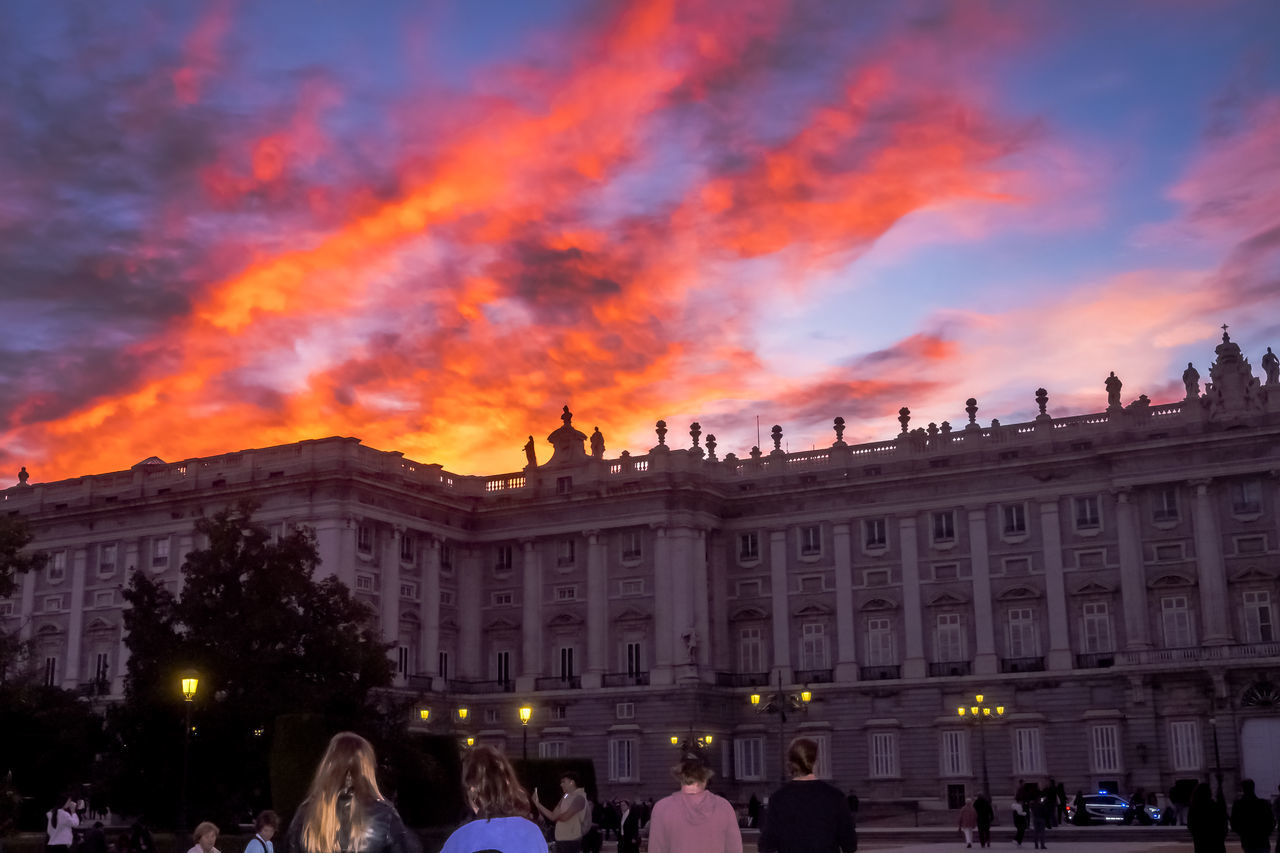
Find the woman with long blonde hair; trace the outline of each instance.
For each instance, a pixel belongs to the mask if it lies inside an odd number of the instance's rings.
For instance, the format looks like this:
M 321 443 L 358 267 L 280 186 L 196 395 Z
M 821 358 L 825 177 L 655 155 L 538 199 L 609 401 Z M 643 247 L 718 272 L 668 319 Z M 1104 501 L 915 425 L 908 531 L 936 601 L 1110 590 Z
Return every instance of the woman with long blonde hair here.
M 333 737 L 315 772 L 306 800 L 301 804 L 290 826 L 290 851 L 297 853 L 419 853 L 421 846 L 417 838 L 408 831 L 395 808 L 383 797 L 377 785 L 375 755 L 371 744 L 360 735 L 343 731 Z

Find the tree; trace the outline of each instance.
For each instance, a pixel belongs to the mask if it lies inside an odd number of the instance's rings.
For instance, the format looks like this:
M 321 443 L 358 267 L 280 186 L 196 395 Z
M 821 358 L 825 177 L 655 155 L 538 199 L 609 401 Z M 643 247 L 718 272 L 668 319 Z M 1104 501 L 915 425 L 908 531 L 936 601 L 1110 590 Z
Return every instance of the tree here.
M 25 572 L 42 568 L 47 561 L 47 555 L 40 552 L 22 553 L 25 546 L 29 544 L 33 537 L 28 526 L 22 519 L 12 516 L 0 516 L 0 598 L 8 597 L 15 591 L 17 575 Z
M 183 703 L 178 687 L 183 669 L 195 669 L 201 680 L 193 708 L 189 795 L 193 816 L 227 817 L 270 804 L 267 765 L 274 719 L 283 714 L 318 713 L 348 726 L 377 716 L 373 690 L 390 685 L 393 670 L 369 609 L 335 578 L 314 579 L 320 560 L 312 531 L 300 528 L 277 540 L 253 520 L 254 505 L 245 504 L 196 521 L 195 530 L 209 545 L 188 554 L 182 567 L 185 583 L 178 597 L 142 572 L 133 572 L 124 595 L 129 607 L 124 618 L 130 657 L 126 674 L 126 700 L 110 722 L 119 743 L 118 773 L 122 777 L 113 794 L 119 807 L 170 821 L 180 786 Z

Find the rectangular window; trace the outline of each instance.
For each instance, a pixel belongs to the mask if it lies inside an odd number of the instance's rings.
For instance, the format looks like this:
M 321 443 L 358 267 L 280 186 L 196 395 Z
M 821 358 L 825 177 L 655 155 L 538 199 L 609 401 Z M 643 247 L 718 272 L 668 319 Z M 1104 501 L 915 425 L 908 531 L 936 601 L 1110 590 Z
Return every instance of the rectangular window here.
M 575 540 L 571 539 L 564 539 L 559 541 L 557 555 L 557 566 L 563 567 L 571 566 L 575 564 L 576 554 Z
M 866 548 L 870 550 L 887 548 L 888 541 L 887 532 L 887 520 L 883 518 L 863 519 L 864 544 Z
M 442 543 L 440 546 L 440 565 L 442 569 L 448 570 L 452 568 L 453 564 L 453 549 L 451 543 Z
M 734 753 L 736 777 L 739 781 L 760 781 L 765 778 L 764 759 L 764 738 L 758 737 L 743 737 L 734 739 Z
M 644 583 L 643 579 L 626 579 L 620 581 L 619 586 L 620 595 L 625 596 L 636 596 L 644 594 Z
M 635 762 L 636 744 L 634 738 L 625 737 L 621 738 L 611 738 L 609 742 L 609 782 L 630 782 L 637 781 Z
M 63 551 L 54 552 L 49 560 L 47 578 L 52 583 L 57 583 L 62 581 L 66 577 L 67 559 L 67 553 Z
M 821 528 L 816 525 L 802 527 L 800 530 L 800 551 L 802 556 L 816 556 L 822 554 Z
M 1002 558 L 1003 574 L 1011 576 L 1019 576 L 1031 573 L 1031 562 L 1029 558 L 1024 557 Z
M 575 675 L 574 662 L 574 647 L 561 647 L 559 650 L 559 675 L 561 679 L 566 680 L 572 679 Z
M 400 586 L 400 595 L 402 599 L 415 600 L 418 598 L 418 588 L 416 583 L 402 583 Z
M 1100 502 L 1097 495 L 1074 498 L 1074 507 L 1075 529 L 1080 530 L 1095 530 L 1101 527 Z
M 369 525 L 361 524 L 357 526 L 357 547 L 360 552 L 368 554 L 372 552 L 373 548 L 373 540 L 372 529 Z
M 14 612 L 14 602 L 9 600 L 0 600 L 0 617 L 11 617 Z
M 758 673 L 764 671 L 763 654 L 763 648 L 760 629 L 756 627 L 741 628 L 739 643 L 739 671 L 743 673 Z
M 438 652 L 438 660 L 437 673 L 438 677 L 446 680 L 450 677 L 449 658 L 449 653 L 443 650 Z
M 641 534 L 637 531 L 630 531 L 622 534 L 621 559 L 625 561 L 637 561 L 641 559 L 642 555 L 642 539 Z
M 936 628 L 935 641 L 937 662 L 958 662 L 966 660 L 964 636 L 960 613 L 938 614 L 936 621 Z
M 629 676 L 635 676 L 644 672 L 641 654 L 642 647 L 640 642 L 636 641 L 632 641 L 625 644 L 626 664 L 626 671 Z
M 1240 515 L 1256 514 L 1261 512 L 1261 482 L 1255 479 L 1234 482 L 1231 488 L 1233 513 Z
M 954 542 L 955 538 L 955 514 L 953 510 L 932 512 L 932 540 L 936 543 Z
M 1265 536 L 1239 536 L 1234 538 L 1235 551 L 1238 555 L 1261 554 L 1266 553 L 1266 540 Z
M 1154 522 L 1170 522 L 1179 520 L 1178 495 L 1175 487 L 1162 487 L 1154 494 L 1153 518 Z
M 1002 505 L 1003 534 L 1007 536 L 1026 534 L 1027 530 L 1026 508 L 1024 503 L 1015 503 Z
M 506 650 L 495 652 L 494 658 L 493 679 L 498 682 L 505 683 L 511 681 L 511 652 Z
M 1170 735 L 1173 769 L 1177 771 L 1194 772 L 1201 770 L 1201 740 L 1198 721 L 1175 721 L 1170 724 Z
M 751 561 L 759 559 L 759 539 L 756 531 L 739 534 L 739 561 Z
M 942 730 L 941 735 L 940 766 L 941 775 L 951 777 L 969 775 L 969 757 L 968 732 L 964 730 Z
M 1168 596 L 1161 599 L 1161 617 L 1165 648 L 1182 648 L 1194 645 L 1190 611 L 1187 596 Z
M 1116 724 L 1100 724 L 1092 726 L 1092 742 L 1093 772 L 1100 773 L 1120 772 L 1120 757 L 1118 727 Z
M 554 593 L 556 602 L 562 602 L 575 601 L 577 598 L 577 587 L 573 585 L 557 586 Z
M 409 534 L 405 534 L 401 537 L 400 544 L 400 559 L 404 562 L 413 562 L 415 554 L 415 545 L 413 536 Z
M 154 540 L 152 544 L 152 568 L 168 568 L 170 560 L 170 541 L 168 537 L 163 537 Z
M 451 590 L 441 590 L 439 596 L 440 604 L 444 606 L 452 606 L 454 603 L 454 592 Z
M 539 742 L 539 758 L 561 758 L 567 756 L 567 745 L 565 741 L 561 740 L 548 740 Z
M 510 571 L 513 566 L 513 550 L 511 545 L 500 545 L 495 547 L 494 565 L 496 571 Z
M 1245 632 L 1247 641 L 1254 643 L 1274 641 L 1275 637 L 1272 608 L 1268 591 L 1246 591 L 1243 595 L 1244 604 Z
M 1077 568 L 1084 569 L 1094 569 L 1106 567 L 1106 553 L 1104 549 L 1092 549 L 1075 551 L 1076 563 Z
M 1154 560 L 1157 562 L 1175 562 L 1185 560 L 1184 543 L 1171 543 L 1169 544 L 1158 544 L 1154 546 Z
M 621 702 L 616 704 L 615 710 L 616 718 L 620 720 L 629 719 L 634 719 L 634 703 L 630 702 Z
M 1114 651 L 1114 648 L 1108 602 L 1085 602 L 1082 607 L 1082 644 L 1084 653 L 1102 653 Z
M 867 662 L 868 666 L 889 666 L 898 664 L 896 656 L 895 643 L 891 619 L 884 617 L 867 618 L 867 646 L 866 650 Z
M 556 485 L 557 494 L 563 495 L 570 494 L 573 488 L 573 480 L 571 476 L 563 476 L 557 478 Z
M 1034 608 L 1013 608 L 1008 611 L 1008 641 L 1009 657 L 1015 658 L 1039 657 L 1039 639 Z
M 890 573 L 886 570 L 868 570 L 865 574 L 865 585 L 869 587 L 884 586 L 888 586 L 890 579 Z
M 500 720 L 499 710 L 495 708 L 486 708 L 484 714 L 486 724 L 497 724 Z
M 410 656 L 411 652 L 409 647 L 401 645 L 397 647 L 397 652 L 396 673 L 400 676 L 407 676 L 410 672 Z
M 1044 770 L 1043 756 L 1041 744 L 1041 730 L 1037 727 L 1020 727 L 1014 729 L 1014 744 L 1016 773 L 1020 775 L 1038 775 L 1043 774 Z
M 117 544 L 105 544 L 99 547 L 99 563 L 98 574 L 106 576 L 110 575 L 115 572 L 117 561 Z
M 550 707 L 552 721 L 564 721 L 567 717 L 567 706 L 563 704 L 555 704 Z
M 879 779 L 899 778 L 898 745 L 897 732 L 875 732 L 870 735 L 869 764 L 869 777 Z
M 828 779 L 833 777 L 830 759 L 830 736 L 824 733 L 807 733 L 805 736 L 814 741 L 817 747 L 817 758 L 814 768 L 814 775 L 820 779 Z
M 511 606 L 514 602 L 514 594 L 510 591 L 498 592 L 493 593 L 491 601 L 494 606 Z
M 356 575 L 356 579 L 355 587 L 357 591 L 370 592 L 374 591 L 374 578 L 370 575 L 364 574 Z
M 44 661 L 43 684 L 50 687 L 56 686 L 57 672 L 58 662 L 56 657 L 52 656 L 47 656 Z
M 933 578 L 937 581 L 943 581 L 956 580 L 959 576 L 959 568 L 958 564 L 952 563 L 946 564 L 938 564 L 933 567 Z
M 110 657 L 108 653 L 104 652 L 100 652 L 95 655 L 93 675 L 93 680 L 99 682 L 103 682 L 109 677 L 110 663 Z
M 43 602 L 44 606 L 44 612 L 57 612 L 63 610 L 63 599 L 61 595 L 49 596 L 45 597 Z
M 94 591 L 94 607 L 111 607 L 115 605 L 115 592 L 111 590 Z
M 801 669 L 809 670 L 828 669 L 828 645 L 825 633 L 825 626 L 821 623 L 804 623 L 802 627 L 801 650 Z

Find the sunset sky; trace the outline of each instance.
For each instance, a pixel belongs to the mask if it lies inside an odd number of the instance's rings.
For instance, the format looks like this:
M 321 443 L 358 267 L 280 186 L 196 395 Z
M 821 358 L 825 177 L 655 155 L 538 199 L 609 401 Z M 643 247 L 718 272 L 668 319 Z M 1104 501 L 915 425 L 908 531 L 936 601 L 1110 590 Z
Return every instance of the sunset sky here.
M 153 454 L 168 461 L 339 434 L 462 474 L 518 471 L 527 433 L 543 442 L 567 402 L 582 432 L 600 426 L 609 455 L 647 452 L 659 417 L 681 448 L 692 420 L 717 437 L 720 453 L 745 454 L 778 423 L 792 452 L 832 443 L 831 419 L 843 416 L 849 442 L 891 439 L 900 406 L 910 406 L 913 425 L 966 422 L 964 399 L 977 397 L 981 424 L 1030 419 L 1040 385 L 1055 416 L 1103 410 L 1108 371 L 1124 380 L 1123 399 L 1180 400 L 1188 360 L 1207 378 L 1223 322 L 1255 366 L 1280 340 L 1280 11 L 1276 0 L 992 2 L 485 0 L 178 2 L 5 0 L 0 18 L 0 488 L 25 464 L 35 482 L 124 469 Z

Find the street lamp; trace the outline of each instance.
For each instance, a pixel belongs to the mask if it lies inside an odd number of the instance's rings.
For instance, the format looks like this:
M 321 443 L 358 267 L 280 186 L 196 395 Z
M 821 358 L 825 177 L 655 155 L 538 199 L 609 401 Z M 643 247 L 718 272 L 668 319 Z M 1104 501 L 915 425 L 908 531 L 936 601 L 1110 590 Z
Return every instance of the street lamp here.
M 528 760 L 528 724 L 531 718 L 533 710 L 530 706 L 526 705 L 519 708 L 519 717 L 522 723 L 523 739 L 523 759 Z
M 695 737 L 690 730 L 690 734 L 682 740 L 678 735 L 672 735 L 670 739 L 672 746 L 678 746 L 683 753 L 695 752 L 701 754 L 708 750 L 712 744 L 713 740 L 713 735 L 707 734 Z
M 420 709 L 419 710 L 419 718 L 421 722 L 425 724 L 429 721 L 430 713 L 430 709 L 425 707 Z
M 182 771 L 177 832 L 180 839 L 187 830 L 187 793 L 189 768 L 190 735 L 192 726 L 191 719 L 191 712 L 193 701 L 198 691 L 199 681 L 198 674 L 192 670 L 185 670 L 180 677 L 180 687 L 184 699 L 185 713 Z
M 787 693 L 783 691 L 781 670 L 779 669 L 777 691 L 766 698 L 754 693 L 750 695 L 750 703 L 753 709 L 759 713 L 777 714 L 779 722 L 780 766 L 780 776 L 782 783 L 786 782 L 787 756 L 787 745 L 784 739 L 784 729 L 788 711 L 799 712 L 806 712 L 812 699 L 812 693 L 807 688 L 795 693 Z
M 1214 770 L 1218 786 L 1218 798 L 1222 799 L 1222 794 L 1223 774 L 1221 768 L 1217 720 L 1216 715 L 1212 715 L 1209 719 L 1213 737 L 1214 761 Z
M 1001 718 L 1005 712 L 1004 706 L 991 707 L 984 704 L 984 697 L 981 693 L 975 696 L 975 704 L 967 707 L 961 706 L 957 708 L 958 714 L 961 718 L 974 720 L 978 728 L 980 736 L 980 746 L 983 780 L 983 794 L 990 801 L 990 792 L 986 745 L 985 738 L 985 723 L 992 717 Z

